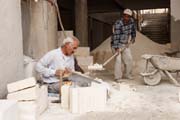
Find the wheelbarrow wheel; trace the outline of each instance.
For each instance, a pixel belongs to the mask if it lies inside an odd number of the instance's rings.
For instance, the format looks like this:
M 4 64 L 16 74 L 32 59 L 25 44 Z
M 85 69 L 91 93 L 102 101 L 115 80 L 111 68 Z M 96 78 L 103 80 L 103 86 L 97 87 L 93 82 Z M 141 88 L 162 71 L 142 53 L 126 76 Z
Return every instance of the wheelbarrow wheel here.
M 144 76 L 144 82 L 148 85 L 154 86 L 155 85 L 159 84 L 161 79 L 161 75 L 160 72 L 156 72 L 156 73 L 152 75 Z

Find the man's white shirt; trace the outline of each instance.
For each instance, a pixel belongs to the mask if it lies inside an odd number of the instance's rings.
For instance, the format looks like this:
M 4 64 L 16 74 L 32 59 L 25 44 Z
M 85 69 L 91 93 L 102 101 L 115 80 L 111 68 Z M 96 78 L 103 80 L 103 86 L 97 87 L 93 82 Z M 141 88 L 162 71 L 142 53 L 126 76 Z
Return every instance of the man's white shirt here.
M 74 57 L 73 55 L 69 56 L 64 55 L 61 49 L 62 48 L 58 48 L 58 49 L 53 50 L 49 52 L 39 60 L 37 64 L 35 69 L 36 69 L 37 72 L 41 75 L 44 82 L 47 83 L 54 83 L 59 81 L 59 80 L 55 75 L 56 70 L 60 69 L 63 70 L 66 68 L 71 70 L 74 71 Z

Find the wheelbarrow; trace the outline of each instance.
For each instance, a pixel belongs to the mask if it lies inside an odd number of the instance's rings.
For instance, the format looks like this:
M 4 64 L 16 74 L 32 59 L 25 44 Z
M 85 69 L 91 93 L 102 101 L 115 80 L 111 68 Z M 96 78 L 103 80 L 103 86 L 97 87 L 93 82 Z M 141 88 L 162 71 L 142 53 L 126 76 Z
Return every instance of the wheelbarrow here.
M 170 57 L 159 55 L 153 55 L 146 54 L 142 55 L 142 58 L 146 60 L 146 64 L 145 71 L 141 73 L 140 73 L 144 80 L 144 81 L 147 85 L 151 85 L 151 86 L 159 84 L 161 80 L 161 75 L 164 74 L 177 86 L 180 86 L 180 85 L 177 80 L 173 77 L 171 73 L 176 73 L 176 77 L 177 79 L 180 70 L 180 58 L 176 58 Z M 151 67 L 150 65 L 151 63 Z

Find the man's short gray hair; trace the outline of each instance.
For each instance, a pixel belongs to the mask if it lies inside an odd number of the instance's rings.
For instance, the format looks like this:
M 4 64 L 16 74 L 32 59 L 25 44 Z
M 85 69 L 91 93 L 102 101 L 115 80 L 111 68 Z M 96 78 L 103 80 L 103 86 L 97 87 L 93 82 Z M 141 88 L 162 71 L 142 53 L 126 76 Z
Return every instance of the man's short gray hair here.
M 78 41 L 79 45 L 80 43 L 80 42 L 78 38 L 74 36 L 70 37 L 66 37 L 63 41 L 62 46 L 63 46 L 68 43 L 73 43 L 74 40 Z
M 64 39 L 62 44 L 63 46 L 67 43 L 73 43 L 73 38 L 69 37 L 68 37 Z

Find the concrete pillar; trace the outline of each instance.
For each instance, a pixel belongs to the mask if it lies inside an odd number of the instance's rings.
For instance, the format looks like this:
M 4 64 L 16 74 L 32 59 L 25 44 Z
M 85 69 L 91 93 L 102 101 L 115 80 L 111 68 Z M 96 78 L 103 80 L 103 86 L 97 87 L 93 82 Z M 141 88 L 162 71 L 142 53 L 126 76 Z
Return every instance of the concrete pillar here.
M 27 1 L 29 5 L 29 12 L 28 14 L 28 9 L 27 12 L 28 15 L 29 13 L 30 25 L 24 25 L 26 26 L 22 28 L 25 29 L 22 31 L 29 31 L 29 33 L 25 33 L 22 35 L 26 36 L 24 38 L 24 54 L 36 59 L 38 59 L 41 57 L 50 50 L 58 47 L 57 40 L 57 15 L 54 6 L 53 6 L 48 2 L 44 0 L 40 0 L 37 2 L 33 1 L 35 0 L 29 0 L 31 1 Z M 27 22 L 28 22 L 26 18 L 22 18 Z M 26 14 L 25 12 L 24 14 Z M 27 15 L 26 16 L 27 18 Z M 30 30 L 27 30 L 28 29 Z
M 87 23 L 88 19 L 88 11 L 87 4 L 87 0 L 75 0 L 75 31 L 76 37 L 78 37 L 81 43 L 81 46 L 88 46 L 88 21 Z
M 173 51 L 180 51 L 180 33 L 179 35 L 180 27 L 180 15 L 179 13 L 180 9 L 179 5 L 180 7 L 180 1 L 178 0 L 171 0 L 171 42 Z
M 8 83 L 22 79 L 23 79 L 23 54 L 22 35 L 21 15 L 21 3 L 20 5 L 21 0 L 0 0 L 0 46 L 0 98 L 6 97 L 5 96 L 7 92 L 7 83 Z

